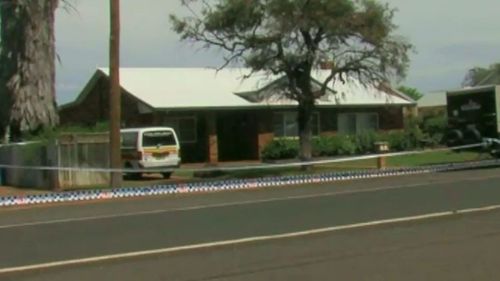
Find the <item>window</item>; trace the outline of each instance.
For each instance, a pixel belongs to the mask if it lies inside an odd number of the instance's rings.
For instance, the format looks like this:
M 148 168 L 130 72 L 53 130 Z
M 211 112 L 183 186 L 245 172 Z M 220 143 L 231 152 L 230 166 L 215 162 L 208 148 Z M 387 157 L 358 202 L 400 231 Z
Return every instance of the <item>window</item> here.
M 177 117 L 175 118 L 167 118 L 164 122 L 165 125 L 174 129 L 174 130 L 178 136 L 180 143 L 193 143 L 197 141 L 197 121 L 195 117 Z
M 351 134 L 356 134 L 356 127 L 357 129 L 356 122 L 356 114 L 339 114 L 338 121 L 338 132 L 342 134 L 353 135 Z
M 298 137 L 298 131 L 297 112 L 280 112 L 274 114 L 273 122 L 274 126 L 274 131 L 275 137 Z M 312 123 L 312 131 L 313 135 L 319 135 L 319 114 L 314 112 Z
M 134 132 L 127 132 L 125 133 L 121 133 L 121 147 L 125 149 L 133 149 L 137 148 L 137 141 L 138 133 Z
M 172 131 L 171 130 L 169 131 L 160 131 L 144 132 L 143 135 L 142 146 L 145 147 L 153 147 L 166 146 L 175 145 L 177 144 Z
M 338 132 L 341 134 L 348 134 L 350 135 L 360 133 L 366 131 L 373 131 L 378 130 L 379 126 L 378 114 L 374 113 L 347 113 L 343 114 L 339 114 L 338 121 Z

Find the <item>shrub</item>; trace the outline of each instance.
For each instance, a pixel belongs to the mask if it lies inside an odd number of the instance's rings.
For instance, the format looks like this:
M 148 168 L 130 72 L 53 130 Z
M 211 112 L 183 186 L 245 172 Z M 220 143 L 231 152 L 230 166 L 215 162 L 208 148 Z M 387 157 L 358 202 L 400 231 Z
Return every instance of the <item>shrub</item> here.
M 348 155 L 355 155 L 359 150 L 356 141 L 356 136 L 351 136 L 344 135 L 340 136 L 316 137 L 312 139 L 312 153 L 313 157 L 328 157 Z M 262 159 L 267 160 L 273 160 L 292 159 L 298 157 L 299 153 L 299 140 L 279 139 L 274 140 L 265 147 L 262 152 Z
M 327 157 L 347 155 L 351 155 L 355 154 L 359 150 L 356 143 L 356 137 L 352 136 L 344 135 L 340 135 L 336 136 L 324 136 L 318 137 L 314 139 L 312 148 L 313 152 L 313 156 L 317 157 L 320 156 Z
M 375 152 L 375 142 L 379 141 L 378 140 L 378 137 L 376 133 L 372 131 L 366 131 L 359 134 L 355 135 L 355 144 L 357 153 L 362 154 L 370 153 Z
M 405 127 L 404 131 L 406 139 L 406 146 L 405 150 L 409 149 L 413 149 L 422 147 L 425 139 L 425 134 L 422 132 L 421 127 L 421 120 L 417 118 L 413 117 L 410 117 L 405 123 Z
M 424 133 L 429 141 L 431 145 L 435 146 L 436 145 L 443 144 L 445 134 L 447 126 L 447 118 L 444 116 L 435 116 L 427 118 L 423 121 L 421 126 Z
M 34 141 L 41 141 L 52 140 L 58 137 L 63 134 L 75 134 L 98 133 L 103 133 L 109 131 L 109 122 L 99 122 L 91 126 L 76 125 L 62 126 L 52 129 L 46 129 L 37 133 L 36 135 L 27 134 L 23 136 L 23 140 Z
M 335 144 L 337 148 L 337 155 L 355 155 L 358 150 L 355 139 L 355 137 L 347 135 L 341 135 L 335 137 Z
M 322 136 L 313 138 L 312 143 L 312 153 L 313 157 L 321 157 L 348 156 L 358 154 L 376 153 L 375 142 L 384 141 L 388 142 L 391 151 L 400 151 L 413 150 L 421 147 L 425 136 L 418 125 L 417 120 L 411 120 L 407 123 L 406 130 L 377 133 L 368 131 L 355 135 Z M 277 139 L 268 144 L 262 152 L 262 159 L 269 160 L 292 159 L 298 157 L 299 153 L 299 144 L 298 140 L 282 139 Z
M 333 156 L 337 155 L 337 147 L 338 145 L 335 137 L 318 137 L 313 139 L 312 149 L 312 153 L 314 157 L 318 157 Z
M 292 159 L 298 157 L 299 151 L 299 145 L 298 140 L 278 139 L 271 142 L 263 149 L 262 154 L 262 159 L 267 160 Z
M 411 145 L 408 139 L 407 140 L 407 135 L 405 132 L 401 131 L 392 131 L 383 136 L 381 140 L 386 141 L 389 143 L 390 150 L 393 151 L 402 151 L 410 149 Z

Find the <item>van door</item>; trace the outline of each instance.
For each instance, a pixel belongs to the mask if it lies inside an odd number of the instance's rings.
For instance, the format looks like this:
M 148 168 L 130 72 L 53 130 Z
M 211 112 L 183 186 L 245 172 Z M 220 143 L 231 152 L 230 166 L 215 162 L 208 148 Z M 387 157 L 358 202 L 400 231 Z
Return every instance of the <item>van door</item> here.
M 173 130 L 158 130 L 156 131 L 147 131 L 143 132 L 142 137 L 142 147 L 144 154 L 144 160 L 150 162 L 168 162 L 170 166 L 172 161 L 177 161 L 179 158 L 179 147 L 178 143 L 177 138 Z

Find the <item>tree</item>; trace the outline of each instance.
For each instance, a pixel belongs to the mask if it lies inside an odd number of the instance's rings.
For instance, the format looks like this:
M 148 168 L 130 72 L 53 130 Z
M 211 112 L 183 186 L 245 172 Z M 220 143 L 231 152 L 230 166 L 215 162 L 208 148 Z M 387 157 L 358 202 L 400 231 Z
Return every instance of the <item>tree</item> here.
M 58 5 L 59 0 L 0 0 L 0 132 L 4 137 L 4 141 L 8 141 L 7 136 L 10 132 L 12 138 L 19 139 L 23 133 L 36 133 L 48 128 L 52 128 L 58 124 L 58 116 L 56 108 L 55 89 L 55 48 L 54 21 L 55 11 Z
M 480 67 L 475 67 L 469 70 L 466 75 L 462 83 L 462 87 L 471 87 L 492 84 L 500 84 L 500 63 L 490 65 L 488 68 Z
M 398 89 L 398 90 L 411 98 L 416 101 L 423 97 L 423 95 L 418 89 L 410 87 L 402 86 L 401 85 Z
M 191 14 L 187 17 L 170 16 L 173 28 L 183 39 L 204 43 L 206 47 L 215 47 L 226 51 L 225 62 L 221 67 L 225 67 L 233 63 L 241 63 L 252 70 L 251 74 L 258 71 L 263 71 L 269 74 L 282 75 L 287 78 L 286 90 L 281 94 L 298 102 L 298 118 L 301 158 L 305 160 L 311 159 L 311 145 L 312 117 L 316 100 L 326 94 L 329 86 L 339 81 L 345 83 L 353 76 L 366 85 L 380 84 L 404 76 L 409 62 L 408 51 L 413 47 L 403 39 L 392 35 L 396 28 L 392 22 L 394 10 L 373 0 L 220 0 L 214 1 L 192 0 L 181 0 Z M 321 84 L 318 91 L 313 86 L 312 71 L 326 65 L 329 69 L 329 74 Z

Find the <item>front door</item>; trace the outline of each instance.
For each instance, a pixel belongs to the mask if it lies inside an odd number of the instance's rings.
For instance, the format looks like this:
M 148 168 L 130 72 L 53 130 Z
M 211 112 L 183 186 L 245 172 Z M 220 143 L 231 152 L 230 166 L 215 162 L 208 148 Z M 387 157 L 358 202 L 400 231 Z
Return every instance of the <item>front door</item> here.
M 219 161 L 225 161 L 256 160 L 258 159 L 257 124 L 257 119 L 255 113 L 231 113 L 219 113 L 217 119 L 217 131 L 218 141 Z

